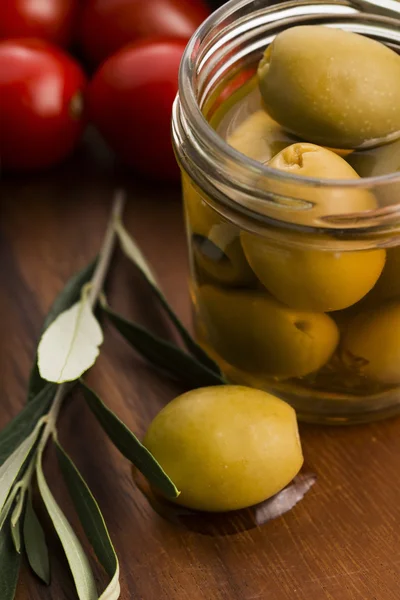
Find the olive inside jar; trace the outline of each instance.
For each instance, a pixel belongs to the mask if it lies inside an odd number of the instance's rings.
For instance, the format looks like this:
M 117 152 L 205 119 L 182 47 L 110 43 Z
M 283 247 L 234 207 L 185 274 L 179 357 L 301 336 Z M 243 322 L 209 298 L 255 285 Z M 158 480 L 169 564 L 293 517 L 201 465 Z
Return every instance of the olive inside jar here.
M 211 16 L 191 38 L 181 64 L 179 92 L 173 110 L 173 141 L 181 170 L 191 269 L 191 289 L 197 338 L 219 364 L 230 382 L 259 387 L 291 403 L 302 420 L 324 423 L 356 423 L 390 416 L 400 411 L 400 9 L 394 2 L 281 2 L 232 0 Z

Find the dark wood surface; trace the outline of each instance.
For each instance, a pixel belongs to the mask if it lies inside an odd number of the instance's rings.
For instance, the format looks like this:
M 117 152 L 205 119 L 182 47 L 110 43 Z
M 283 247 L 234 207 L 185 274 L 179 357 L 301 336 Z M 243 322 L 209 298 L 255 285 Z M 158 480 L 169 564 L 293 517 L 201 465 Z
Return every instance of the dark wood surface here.
M 69 399 L 59 421 L 61 439 L 85 476 L 106 518 L 121 564 L 122 600 L 398 600 L 400 596 L 400 419 L 349 428 L 300 427 L 308 467 L 318 475 L 317 483 L 293 511 L 256 529 L 210 534 L 175 525 L 158 515 L 132 481 L 129 465 L 106 438 L 77 394 Z M 140 182 L 137 178 L 116 174 L 111 161 L 100 154 L 96 162 L 83 151 L 74 160 L 51 173 L 25 178 L 3 178 L 1 183 L 0 224 L 0 427 L 23 407 L 27 380 L 40 328 L 47 309 L 67 278 L 96 254 L 103 234 L 114 186 L 123 184 L 128 191 L 127 226 L 136 236 L 155 269 L 173 307 L 189 326 L 190 312 L 187 282 L 187 261 L 179 189 Z M 137 434 L 142 435 L 153 416 L 167 402 L 183 390 L 144 362 L 109 328 L 99 361 L 89 376 L 90 383 Z M 118 310 L 141 320 L 160 334 L 168 335 L 168 327 L 128 262 L 117 253 L 109 288 L 109 300 Z M 64 556 L 51 528 L 47 527 L 54 579 L 50 588 L 43 587 L 24 567 L 16 600 L 71 600 L 76 597 Z M 75 527 L 81 532 L 50 450 L 46 458 L 46 470 L 53 492 Z M 107 583 L 103 572 L 95 567 L 99 583 Z

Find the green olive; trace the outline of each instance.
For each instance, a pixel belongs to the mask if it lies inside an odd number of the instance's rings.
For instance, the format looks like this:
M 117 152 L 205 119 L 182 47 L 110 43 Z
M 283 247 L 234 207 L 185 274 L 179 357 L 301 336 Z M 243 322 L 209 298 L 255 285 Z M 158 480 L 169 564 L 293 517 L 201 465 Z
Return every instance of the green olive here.
M 369 292 L 379 278 L 385 263 L 385 250 L 380 249 L 346 252 L 335 252 L 311 249 L 292 248 L 271 243 L 258 236 L 243 231 L 242 242 L 248 261 L 259 279 L 270 293 L 281 302 L 294 308 L 313 311 L 326 312 L 341 310 L 355 304 Z
M 255 276 L 248 264 L 243 252 L 240 241 L 240 229 L 227 222 L 215 211 L 210 207 L 188 178 L 183 177 L 183 193 L 187 217 L 188 228 L 192 243 L 194 259 L 197 266 L 211 281 L 230 286 L 244 286 L 255 282 Z
M 262 180 L 259 185 L 273 195 L 274 202 L 263 203 L 246 199 L 245 205 L 258 210 L 275 219 L 313 227 L 327 226 L 324 217 L 329 217 L 369 211 L 376 209 L 378 205 L 375 196 L 365 188 L 352 186 L 352 180 L 360 180 L 359 176 L 353 168 L 338 153 L 326 148 L 305 142 L 297 142 L 283 149 L 267 163 L 268 167 L 293 175 L 322 180 L 327 180 L 327 184 L 323 186 L 306 182 L 302 185 L 297 181 L 282 177 L 275 178 L 269 177 Z M 341 186 L 328 184 L 331 179 L 344 180 L 345 185 Z M 349 180 L 350 186 L 345 181 Z
M 365 251 L 351 251 L 344 252 L 310 249 L 278 244 L 262 237 L 243 231 L 241 235 L 241 241 L 247 259 L 258 278 L 268 291 L 280 301 L 295 308 L 322 312 L 341 310 L 357 302 L 367 294 L 375 284 L 381 274 L 385 261 L 385 251 L 381 249 Z M 371 210 L 377 206 L 373 195 L 362 189 L 323 188 L 317 187 L 303 189 L 291 183 L 287 184 L 274 182 L 274 191 L 284 191 L 279 186 L 287 185 L 287 192 L 293 197 L 300 197 L 314 204 L 310 210 L 301 211 L 297 210 L 296 221 L 308 225 L 321 216 L 331 214 L 342 214 Z M 307 143 L 297 143 L 283 150 L 269 162 L 270 166 L 285 172 L 322 179 L 359 179 L 357 175 L 344 159 L 329 150 Z
M 375 209 L 377 205 L 374 195 L 365 189 L 334 187 L 302 186 L 296 183 L 280 181 L 271 181 L 268 186 L 275 194 L 304 201 L 309 203 L 309 208 L 296 211 L 292 218 L 289 213 L 286 218 L 302 224 L 311 226 L 317 224 L 314 222 L 324 216 L 356 213 Z M 268 162 L 268 166 L 289 174 L 325 180 L 335 179 L 344 180 L 360 180 L 359 176 L 346 160 L 331 150 L 312 144 L 304 142 L 299 142 L 286 147 Z
M 258 161 L 264 163 L 268 161 L 276 154 L 289 145 L 293 143 L 293 138 L 286 133 L 279 124 L 272 119 L 265 110 L 260 109 L 247 117 L 227 138 L 227 143 L 231 146 L 245 155 Z
M 295 411 L 283 401 L 265 392 L 246 387 L 226 385 L 193 390 L 178 397 L 168 404 L 155 418 L 148 429 L 144 443 L 174 482 L 181 494 L 174 502 L 193 509 L 216 512 L 236 510 L 254 505 L 274 495 L 284 488 L 299 471 L 303 463 L 303 458 Z
M 400 301 L 391 301 L 374 309 L 362 312 L 351 321 L 343 338 L 341 349 L 341 353 L 343 360 L 349 367 L 354 369 L 369 380 L 389 385 L 400 384 Z
M 277 35 L 271 45 L 267 48 L 258 68 L 259 87 L 269 114 L 288 131 L 304 139 L 322 145 L 337 148 L 355 148 L 367 145 L 377 145 L 387 140 L 400 137 L 400 58 L 395 52 L 379 42 L 358 34 L 324 26 L 300 26 L 290 28 Z
M 266 292 L 231 290 L 222 290 L 212 286 L 202 286 L 198 293 L 198 304 L 199 316 L 207 332 L 209 343 L 223 359 L 239 369 L 253 373 L 259 373 L 280 379 L 303 376 L 316 371 L 328 361 L 336 348 L 339 337 L 337 326 L 328 315 L 308 311 L 294 310 L 280 303 Z

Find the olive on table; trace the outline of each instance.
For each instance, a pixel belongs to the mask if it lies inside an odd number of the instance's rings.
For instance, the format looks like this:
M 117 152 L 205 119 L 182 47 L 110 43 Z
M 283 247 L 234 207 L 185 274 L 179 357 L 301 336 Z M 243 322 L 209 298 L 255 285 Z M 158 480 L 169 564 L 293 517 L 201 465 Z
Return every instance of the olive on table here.
M 287 244 L 283 245 L 242 230 L 241 237 L 242 246 L 248 262 L 258 278 L 268 291 L 280 301 L 294 308 L 324 312 L 340 310 L 355 304 L 369 292 L 378 280 L 384 266 L 386 252 L 382 249 L 343 252 L 313 249 L 305 247 L 304 239 L 302 248 Z M 270 184 L 275 192 L 283 191 L 293 198 L 300 197 L 314 204 L 310 210 L 296 210 L 295 221 L 305 224 L 311 224 L 313 219 L 323 215 L 359 212 L 376 208 L 376 201 L 373 195 L 364 189 L 309 187 L 304 187 L 290 183 L 274 182 Z M 288 173 L 325 180 L 334 179 L 359 179 L 358 175 L 343 158 L 327 149 L 309 143 L 296 143 L 280 152 L 267 164 L 276 169 Z
M 344 335 L 341 346 L 341 354 L 343 362 L 363 376 L 372 381 L 388 385 L 400 384 L 400 301 L 390 301 L 374 309 L 367 310 L 359 314 L 350 322 Z
M 244 255 L 240 240 L 240 232 L 239 228 L 223 220 L 218 213 L 211 208 L 189 180 L 184 177 L 183 182 L 183 190 L 189 231 L 191 238 L 194 258 L 197 265 L 207 276 L 211 281 L 230 286 L 243 286 L 253 283 L 256 279 Z
M 242 370 L 279 379 L 303 376 L 316 371 L 330 359 L 339 341 L 338 329 L 334 321 L 327 314 L 292 309 L 282 304 L 265 292 L 241 290 L 225 290 L 207 285 L 199 288 L 198 295 L 199 320 L 204 323 L 210 344 L 225 361 Z
M 235 510 L 254 505 L 274 495 L 286 486 L 301 469 L 303 458 L 295 412 L 293 408 L 281 400 L 265 392 L 246 387 L 227 385 L 197 389 L 186 393 L 173 400 L 155 417 L 146 434 L 144 443 L 182 493 L 174 502 L 198 510 L 218 512 Z
M 355 148 L 367 145 L 375 145 L 400 136 L 400 56 L 384 45 L 367 37 L 339 29 L 322 26 L 296 26 L 281 32 L 266 50 L 258 69 L 259 87 L 266 107 L 271 116 L 287 130 L 304 139 L 321 145 L 338 148 Z

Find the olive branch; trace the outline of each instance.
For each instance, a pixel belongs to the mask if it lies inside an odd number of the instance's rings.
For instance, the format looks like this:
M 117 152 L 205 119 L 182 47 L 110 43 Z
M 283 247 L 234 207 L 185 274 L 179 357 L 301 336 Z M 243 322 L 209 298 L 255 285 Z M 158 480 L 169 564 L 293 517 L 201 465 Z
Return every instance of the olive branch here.
M 167 497 L 174 498 L 180 493 L 157 461 L 134 434 L 83 380 L 82 375 L 97 361 L 104 334 L 93 311 L 99 310 L 137 352 L 166 374 L 185 383 L 191 388 L 227 384 L 217 365 L 196 342 L 175 314 L 165 298 L 149 265 L 137 244 L 123 226 L 124 192 L 118 191 L 115 196 L 109 221 L 99 256 L 70 279 L 55 301 L 46 318 L 28 384 L 28 401 L 22 410 L 0 433 L 0 599 L 12 600 L 15 594 L 22 555 L 26 556 L 32 570 L 45 584 L 49 584 L 51 567 L 44 532 L 31 500 L 35 484 L 64 550 L 75 584 L 79 600 L 115 600 L 120 597 L 119 566 L 118 559 L 100 509 L 86 482 L 58 439 L 57 420 L 64 401 L 74 388 L 80 388 L 87 404 L 107 435 L 124 456 L 136 466 L 154 487 Z M 154 335 L 151 331 L 115 312 L 108 303 L 104 288 L 117 240 L 125 254 L 140 271 L 152 289 L 156 300 L 179 334 L 182 346 Z M 90 562 L 76 534 L 53 496 L 43 470 L 44 453 L 49 444 L 53 444 L 60 469 L 84 532 L 92 547 L 95 555 L 111 580 L 99 596 Z

